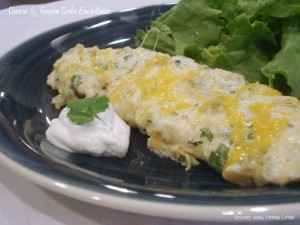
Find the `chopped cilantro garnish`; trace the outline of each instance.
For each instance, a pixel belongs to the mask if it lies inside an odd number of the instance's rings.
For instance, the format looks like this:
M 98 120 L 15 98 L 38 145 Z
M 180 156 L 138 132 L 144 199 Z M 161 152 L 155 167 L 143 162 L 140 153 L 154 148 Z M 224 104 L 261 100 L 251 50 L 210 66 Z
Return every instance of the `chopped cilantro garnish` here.
M 77 90 L 76 89 L 80 84 L 82 84 L 82 79 L 81 75 L 77 74 L 76 74 L 72 76 L 71 79 L 71 87 L 73 90 Z
M 108 70 L 108 63 L 104 62 L 100 62 L 102 63 L 99 63 L 100 68 L 102 68 L 104 70 Z
M 180 66 L 178 65 L 182 62 L 181 61 L 177 59 L 175 62 L 176 66 Z
M 227 159 L 228 155 L 229 147 L 221 143 L 220 143 L 218 147 L 215 151 L 211 152 L 210 156 L 209 157 L 208 164 L 219 173 L 221 173 L 224 165 Z
M 246 140 L 249 140 L 247 141 L 252 140 L 255 138 L 253 133 L 251 132 L 249 132 L 246 136 Z
M 203 128 L 202 127 L 201 132 L 202 130 L 201 137 L 207 137 L 209 141 L 212 141 L 213 137 L 214 137 L 210 129 L 208 128 Z
M 126 55 L 122 58 L 126 61 L 128 61 L 128 58 L 129 60 L 132 56 L 132 54 L 128 54 Z
M 88 97 L 90 98 L 72 100 L 68 101 L 67 106 L 69 108 L 68 117 L 70 121 L 78 125 L 82 125 L 91 122 L 96 118 L 100 119 L 97 114 L 104 111 L 108 108 L 108 104 L 109 102 L 107 97 L 105 96 L 96 96 L 94 97 Z

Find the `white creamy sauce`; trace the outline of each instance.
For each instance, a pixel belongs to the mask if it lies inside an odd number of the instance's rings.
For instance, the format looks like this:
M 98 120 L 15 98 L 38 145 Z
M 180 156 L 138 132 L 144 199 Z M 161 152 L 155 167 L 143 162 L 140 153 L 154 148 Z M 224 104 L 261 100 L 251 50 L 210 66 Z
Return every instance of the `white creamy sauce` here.
M 123 158 L 126 154 L 128 149 L 130 133 L 130 128 L 114 111 L 110 103 L 109 106 L 104 112 L 98 113 L 98 117 L 102 120 L 95 119 L 91 122 L 83 125 L 77 125 L 69 120 L 67 114 L 69 110 L 67 107 L 62 110 L 58 118 L 51 120 L 50 125 L 46 132 L 47 140 L 56 146 L 62 149 L 70 152 L 87 153 L 96 156 L 113 156 Z

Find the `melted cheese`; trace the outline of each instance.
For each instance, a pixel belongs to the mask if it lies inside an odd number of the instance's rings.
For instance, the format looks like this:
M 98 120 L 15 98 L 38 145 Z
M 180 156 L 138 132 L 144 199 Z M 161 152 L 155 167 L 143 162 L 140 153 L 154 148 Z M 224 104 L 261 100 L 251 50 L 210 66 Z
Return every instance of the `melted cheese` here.
M 174 73 L 171 69 L 171 63 L 168 56 L 164 55 L 159 55 L 151 61 L 146 64 L 143 68 L 132 75 L 128 80 L 127 76 L 122 83 L 122 87 L 129 84 L 136 88 L 131 88 L 131 96 L 133 96 L 138 89 L 141 93 L 141 101 L 152 103 L 151 99 L 155 99 L 155 103 L 161 106 L 160 110 L 163 115 L 169 115 L 174 112 L 191 107 L 191 104 L 187 96 L 180 95 L 177 85 L 181 83 L 185 76 L 185 74 L 178 74 Z M 113 100 L 114 92 L 118 93 L 118 86 L 111 94 Z
M 235 124 L 229 138 L 234 144 L 232 149 L 229 154 L 223 170 L 223 176 L 227 179 L 232 180 L 243 185 L 249 185 L 253 183 L 253 177 L 246 174 L 242 176 L 239 174 L 227 169 L 237 164 L 240 165 L 247 163 L 252 165 L 247 165 L 248 173 L 252 173 L 248 170 L 258 170 L 262 165 L 262 157 L 267 151 L 273 143 L 273 138 L 280 133 L 283 129 L 287 127 L 288 121 L 287 117 L 281 116 L 273 119 L 271 115 L 277 105 L 274 103 L 265 103 L 255 102 L 248 105 L 250 111 L 253 117 L 245 119 L 244 116 L 239 116 L 238 123 Z M 238 91 L 239 94 L 252 88 L 255 90 L 260 90 L 259 94 L 263 96 L 278 96 L 278 92 L 266 86 L 258 84 L 251 84 L 241 88 L 242 90 Z M 238 113 L 234 110 L 231 115 L 237 115 Z M 254 91 L 253 95 L 258 93 Z
M 160 155 L 171 158 L 179 162 L 188 169 L 198 164 L 198 160 L 209 161 L 210 155 L 216 151 L 221 144 L 225 145 L 229 150 L 227 159 L 222 169 L 222 176 L 231 182 L 243 185 L 275 183 L 281 185 L 295 180 L 300 179 L 300 150 L 300 103 L 297 99 L 281 95 L 278 91 L 261 84 L 247 84 L 241 75 L 222 70 L 209 68 L 184 57 L 178 56 L 174 57 L 140 48 L 109 49 L 85 48 L 79 45 L 69 51 L 55 63 L 55 68 L 48 78 L 48 84 L 60 93 L 52 100 L 59 109 L 68 99 L 78 97 L 70 86 L 72 74 L 82 74 L 82 82 L 76 91 L 85 96 L 107 94 L 117 114 L 130 125 L 137 127 L 149 136 L 148 147 Z M 202 136 L 201 130 L 205 128 L 209 129 L 214 136 L 211 140 Z

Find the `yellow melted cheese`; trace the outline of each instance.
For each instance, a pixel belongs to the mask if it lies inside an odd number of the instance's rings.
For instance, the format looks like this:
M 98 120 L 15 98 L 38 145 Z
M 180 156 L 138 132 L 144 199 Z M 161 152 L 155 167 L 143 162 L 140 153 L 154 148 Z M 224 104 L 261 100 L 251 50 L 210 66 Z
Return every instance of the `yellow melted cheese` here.
M 189 96 L 182 95 L 178 90 L 180 84 L 184 83 L 184 79 L 185 80 L 193 75 L 193 72 L 190 70 L 188 74 L 176 73 L 170 68 L 173 63 L 168 55 L 158 55 L 146 64 L 139 70 L 132 73 L 130 77 L 124 77 L 124 79 L 110 94 L 110 98 L 113 102 L 115 98 L 118 99 L 118 96 L 123 88 L 128 85 L 132 86 L 130 95 L 133 96 L 138 89 L 141 93 L 141 102 L 147 102 L 151 103 L 151 99 L 155 99 L 155 103 L 160 106 L 160 112 L 162 116 L 169 115 L 177 111 L 192 107 L 193 106 L 190 100 Z
M 243 175 L 234 173 L 226 169 L 233 165 L 245 162 L 254 166 L 247 168 L 250 170 L 261 165 L 262 156 L 266 153 L 268 149 L 272 144 L 272 138 L 278 134 L 282 130 L 288 125 L 288 119 L 283 117 L 271 118 L 271 114 L 277 104 L 273 103 L 250 103 L 249 108 L 253 114 L 252 118 L 245 120 L 243 115 L 237 113 L 236 108 L 237 101 L 230 101 L 225 103 L 229 108 L 233 109 L 228 116 L 229 124 L 233 126 L 232 131 L 229 137 L 234 146 L 229 155 L 223 169 L 223 174 L 224 178 L 243 185 L 249 185 L 253 183 L 253 178 L 244 174 Z M 280 93 L 266 86 L 258 84 L 250 84 L 242 87 L 243 91 L 247 89 L 253 88 L 256 90 L 260 89 L 261 91 L 260 95 L 271 96 L 278 96 Z

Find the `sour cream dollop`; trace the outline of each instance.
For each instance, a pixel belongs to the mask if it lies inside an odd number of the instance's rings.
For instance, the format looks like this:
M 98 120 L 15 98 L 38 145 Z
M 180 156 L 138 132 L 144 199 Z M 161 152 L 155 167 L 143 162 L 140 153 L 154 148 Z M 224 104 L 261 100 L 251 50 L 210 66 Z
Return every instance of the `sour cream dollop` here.
M 46 132 L 47 140 L 56 146 L 62 149 L 70 152 L 87 153 L 96 156 L 113 156 L 123 158 L 126 154 L 128 150 L 130 133 L 130 128 L 115 112 L 109 103 L 109 107 L 103 112 L 97 114 L 100 119 L 95 119 L 91 122 L 83 125 L 76 125 L 70 121 L 67 115 L 69 110 L 66 106 L 60 113 L 59 117 L 50 121 L 50 125 Z

